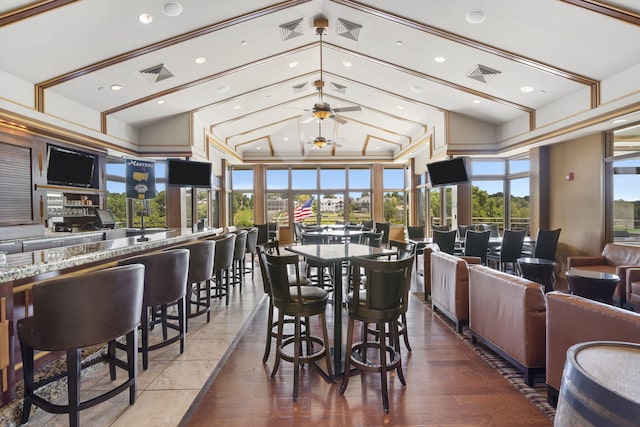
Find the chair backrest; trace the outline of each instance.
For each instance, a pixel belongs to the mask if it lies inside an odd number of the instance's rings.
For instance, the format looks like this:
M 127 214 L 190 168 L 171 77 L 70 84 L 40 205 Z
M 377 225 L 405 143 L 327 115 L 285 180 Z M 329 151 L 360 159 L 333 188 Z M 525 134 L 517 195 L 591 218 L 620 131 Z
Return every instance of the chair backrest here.
M 482 231 L 473 231 L 467 230 L 464 245 L 464 256 L 473 256 L 481 258 L 483 264 L 486 264 L 486 260 L 489 240 L 490 236 L 490 230 Z
M 374 226 L 374 221 L 372 220 L 364 220 L 360 223 L 362 224 L 364 229 L 369 230 L 373 230 Z
M 256 249 L 258 255 L 258 259 L 261 271 L 263 283 L 263 289 L 266 294 L 271 294 L 271 281 L 266 261 L 266 254 L 271 254 L 280 255 L 279 246 L 278 240 L 273 240 L 260 245 L 258 245 Z
M 296 283 L 296 292 L 299 297 L 301 294 L 301 290 L 299 264 L 299 260 L 298 255 L 281 255 L 265 254 L 266 263 L 269 274 L 271 287 L 271 295 L 274 304 L 277 308 L 281 304 L 288 304 L 292 302 L 289 270 L 291 267 L 295 271 Z M 301 303 L 302 299 L 298 297 L 298 301 Z
M 266 243 L 269 239 L 268 226 L 268 224 L 255 224 L 252 226 L 258 229 L 258 234 L 256 244 L 258 245 Z
M 214 271 L 226 270 L 232 266 L 235 246 L 236 234 L 234 233 L 225 233 L 225 234 L 213 237 L 209 240 L 215 241 L 214 266 Z
M 539 229 L 536 237 L 535 248 L 533 256 L 536 258 L 555 260 L 555 256 L 560 233 L 561 233 L 561 228 L 551 230 L 545 230 Z
M 189 258 L 190 252 L 186 249 L 173 249 L 165 251 L 155 252 L 126 259 L 119 262 L 119 265 L 142 264 L 145 266 L 144 278 L 144 288 L 143 307 L 156 306 L 172 303 L 185 296 L 189 267 Z
M 363 230 L 363 227 L 365 227 L 361 224 L 346 224 L 345 227 L 346 230 L 354 230 L 359 231 Z
M 305 233 L 303 232 L 301 236 L 302 244 L 325 244 L 326 242 L 326 236 L 325 236 L 321 234 L 311 234 Z
M 490 232 L 490 237 L 500 237 L 498 224 L 494 223 L 490 223 L 492 224 L 482 224 L 482 228 L 484 231 L 489 230 Z
M 352 268 L 351 272 L 353 289 L 360 290 L 362 284 L 367 292 L 352 292 L 353 302 L 349 307 L 350 313 L 362 314 L 368 317 L 377 317 L 381 320 L 392 319 L 405 311 L 408 304 L 409 290 L 411 281 L 414 258 L 412 256 L 403 259 L 393 260 L 368 259 L 359 257 L 354 257 L 351 262 Z M 362 271 L 367 280 L 360 279 Z M 379 312 L 375 314 L 371 311 Z
M 383 245 L 387 245 L 389 241 L 390 235 L 390 228 L 391 224 L 388 222 L 380 223 L 376 222 L 375 225 L 375 232 L 380 233 L 378 232 L 382 232 L 384 233 L 382 237 L 382 243 Z
M 215 242 L 210 240 L 201 240 L 195 242 L 179 246 L 177 248 L 189 250 L 189 267 L 187 284 L 204 282 L 212 277 L 215 252 Z
M 417 239 L 424 238 L 425 236 L 425 230 L 424 226 L 407 226 L 407 234 L 408 238 L 413 238 Z
M 447 231 L 443 231 L 433 230 L 432 233 L 433 243 L 437 244 L 440 250 L 449 254 L 454 254 L 457 231 L 455 230 Z
M 56 278 L 34 285 L 31 291 L 31 298 L 33 305 L 34 330 L 39 332 L 33 335 L 38 341 L 33 343 L 33 347 L 41 350 L 58 351 L 95 345 L 110 341 L 131 331 L 139 324 L 143 298 L 145 269 L 142 264 L 114 267 L 67 277 Z
M 375 232 L 367 232 L 363 233 L 362 237 L 364 240 L 363 244 L 364 243 L 371 247 L 377 247 L 377 248 L 381 247 L 384 233 L 382 232 L 377 233 Z
M 256 251 L 257 242 L 258 234 L 258 228 L 254 227 L 252 227 L 247 229 L 246 247 L 245 251 L 247 252 L 245 253 L 255 253 Z
M 475 225 L 460 225 L 460 223 L 457 227 L 458 232 L 458 236 L 461 240 L 466 238 L 466 233 L 468 230 L 475 231 L 476 228 Z
M 500 251 L 500 262 L 516 262 L 521 255 L 525 236 L 526 236 L 527 229 L 517 230 L 517 231 L 506 229 L 503 233 L 502 241 Z
M 448 225 L 432 225 L 431 228 L 432 230 L 443 231 L 450 231 L 450 226 Z
M 397 241 L 395 240 L 390 240 L 389 245 L 389 249 L 396 249 L 396 259 L 403 259 L 411 256 L 415 254 L 416 249 L 416 245 L 414 243 Z
M 267 225 L 268 225 L 268 229 L 270 232 L 274 232 L 278 230 L 278 222 L 268 222 Z
M 244 258 L 246 251 L 247 238 L 248 234 L 247 230 L 238 230 L 235 232 L 236 236 L 233 259 L 236 260 L 241 260 Z

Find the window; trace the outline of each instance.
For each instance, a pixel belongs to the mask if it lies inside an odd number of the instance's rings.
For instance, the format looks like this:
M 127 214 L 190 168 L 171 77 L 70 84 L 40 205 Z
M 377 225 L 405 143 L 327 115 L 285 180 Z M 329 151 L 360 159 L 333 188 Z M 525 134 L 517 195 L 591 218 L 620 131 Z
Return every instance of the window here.
M 231 173 L 231 182 L 232 186 L 231 201 L 230 205 L 233 225 L 239 227 L 243 227 L 252 226 L 254 222 L 254 211 L 253 174 L 253 170 L 249 169 L 233 169 Z M 250 191 L 243 191 L 245 190 L 252 190 Z
M 383 175 L 384 220 L 393 224 L 404 224 L 406 220 L 407 209 L 404 178 L 405 178 L 404 168 L 384 168 Z
M 611 164 L 613 186 L 612 202 L 612 222 L 610 226 L 612 231 L 613 241 L 620 241 L 631 242 L 640 240 L 640 123 L 613 132 L 612 145 L 613 156 L 607 159 Z

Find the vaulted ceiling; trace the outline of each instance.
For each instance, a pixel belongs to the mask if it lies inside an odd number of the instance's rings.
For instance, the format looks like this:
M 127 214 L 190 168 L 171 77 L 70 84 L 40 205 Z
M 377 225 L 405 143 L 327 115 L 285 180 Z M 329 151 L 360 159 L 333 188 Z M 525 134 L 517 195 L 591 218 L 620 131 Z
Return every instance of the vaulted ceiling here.
M 417 150 L 430 150 L 430 156 L 441 146 L 451 153 L 500 152 L 590 127 L 611 127 L 610 121 L 619 115 L 633 121 L 640 104 L 640 7 L 637 0 L 602 1 L 586 0 L 488 0 L 406 1 L 299 0 L 295 1 L 149 0 L 68 0 L 34 1 L 5 0 L 0 5 L 0 111 L 27 111 L 100 135 L 115 145 L 142 153 L 181 152 L 200 139 L 236 161 L 396 160 Z M 319 121 L 312 111 L 318 103 L 328 103 L 329 116 Z M 318 149 L 311 142 L 321 135 L 330 143 Z M 152 18 L 150 23 L 139 22 L 144 13 Z

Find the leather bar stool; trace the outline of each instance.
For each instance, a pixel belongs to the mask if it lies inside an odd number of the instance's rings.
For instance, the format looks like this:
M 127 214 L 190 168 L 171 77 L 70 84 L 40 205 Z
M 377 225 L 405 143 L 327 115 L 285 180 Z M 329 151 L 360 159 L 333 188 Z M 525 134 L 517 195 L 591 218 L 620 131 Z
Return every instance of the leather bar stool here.
M 258 228 L 252 227 L 247 229 L 247 236 L 245 253 L 250 254 L 251 260 L 250 265 L 251 277 L 252 281 L 254 278 L 255 255 L 257 254 L 256 249 L 258 237 Z M 244 270 L 247 271 L 246 262 L 246 258 L 243 258 Z
M 233 255 L 233 259 L 231 271 L 232 273 L 232 278 L 231 285 L 235 286 L 237 284 L 239 287 L 239 291 L 242 292 L 242 283 L 244 279 L 244 261 L 246 253 L 246 247 L 248 231 L 245 229 L 235 231 L 236 237 Z
M 142 305 L 141 322 L 142 341 L 139 350 L 142 354 L 143 369 L 148 369 L 149 352 L 162 348 L 177 342 L 180 342 L 180 353 L 184 353 L 186 315 L 185 311 L 186 299 L 186 285 L 188 276 L 190 251 L 186 249 L 174 249 L 133 257 L 120 261 L 118 265 L 126 265 L 139 263 L 145 265 L 144 284 L 144 296 Z M 156 322 L 162 325 L 162 340 L 150 345 L 149 332 Z M 177 306 L 177 316 L 167 316 L 167 310 L 169 306 Z M 177 332 L 170 337 L 168 333 L 168 328 Z M 159 318 L 155 320 L 156 309 L 160 312 Z
M 268 224 L 253 224 L 253 228 L 254 227 L 258 229 L 257 245 L 266 244 L 269 240 L 269 235 Z
M 341 395 L 345 392 L 349 381 L 348 368 L 351 364 L 361 371 L 379 372 L 381 379 L 381 388 L 384 412 L 389 412 L 389 403 L 387 379 L 387 372 L 395 370 L 403 386 L 407 384 L 402 369 L 400 344 L 398 330 L 398 320 L 405 310 L 408 299 L 413 261 L 413 257 L 397 260 L 373 260 L 355 257 L 351 260 L 352 268 L 351 273 L 354 291 L 348 292 L 347 299 L 349 318 L 347 330 L 347 341 L 345 361 L 345 374 L 340 389 Z M 368 324 L 376 324 L 379 331 L 389 330 L 389 340 L 383 339 L 368 340 L 367 328 Z M 363 323 L 361 341 L 354 343 L 354 329 L 355 319 Z M 368 359 L 368 347 L 378 348 L 378 354 Z M 361 281 L 361 271 L 365 272 L 366 280 Z
M 330 354 L 325 312 L 329 296 L 328 292 L 317 287 L 301 285 L 298 259 L 298 255 L 272 255 L 266 254 L 266 261 L 271 281 L 271 294 L 274 306 L 278 309 L 278 328 L 276 348 L 276 358 L 272 372 L 271 377 L 276 375 L 281 360 L 292 362 L 294 366 L 294 378 L 293 401 L 297 400 L 299 387 L 300 365 L 310 363 L 325 358 L 327 366 L 327 372 L 319 371 L 328 382 L 333 382 L 332 364 Z M 309 333 L 302 335 L 302 318 L 310 325 L 309 318 L 316 315 L 320 317 L 322 332 L 322 339 Z M 293 317 L 294 321 L 294 335 L 285 339 L 283 330 L 285 315 Z M 289 271 L 292 267 L 295 272 L 295 286 L 291 286 Z M 285 350 L 289 346 L 293 346 L 293 355 Z
M 69 413 L 69 426 L 80 426 L 79 411 L 101 403 L 129 389 L 129 404 L 134 405 L 137 389 L 137 328 L 142 307 L 144 284 L 144 268 L 141 264 L 123 267 L 115 267 L 72 276 L 54 279 L 32 286 L 33 316 L 18 320 L 17 327 L 22 356 L 24 383 L 24 399 L 21 423 L 28 423 L 32 403 L 50 413 Z M 116 380 L 116 367 L 125 368 L 129 376 L 126 381 L 90 399 L 81 401 L 81 370 L 104 360 L 109 360 L 111 381 Z M 66 352 L 66 371 L 34 382 L 34 350 Z M 35 394 L 38 388 L 65 377 L 67 378 L 68 403 L 64 405 L 51 402 Z M 105 355 L 81 364 L 81 348 L 108 343 L 108 349 Z M 125 346 L 127 361 L 116 359 L 115 339 L 126 335 Z
M 215 242 L 214 265 L 214 271 L 215 283 L 212 287 L 212 298 L 225 298 L 225 305 L 229 304 L 230 269 L 232 268 L 236 236 L 234 233 L 227 233 L 210 238 Z
M 264 293 L 269 297 L 269 303 L 267 325 L 266 343 L 263 358 L 263 363 L 267 362 L 270 352 L 272 339 L 277 337 L 277 330 L 278 322 L 274 320 L 274 309 L 273 300 L 271 296 L 271 281 L 266 263 L 266 254 L 276 255 L 280 255 L 278 240 L 271 240 L 262 245 L 257 246 L 258 259 L 260 267 L 263 284 Z M 302 286 L 308 286 L 312 283 L 307 277 L 301 276 L 300 281 Z M 290 276 L 289 281 L 291 286 L 296 286 L 296 276 Z M 293 323 L 293 319 L 289 318 L 284 320 L 285 323 Z M 303 327 L 302 334 L 306 334 L 306 324 L 303 323 Z M 285 335 L 284 338 L 287 338 L 291 335 Z
M 188 319 L 206 314 L 207 324 L 210 320 L 211 294 L 211 280 L 213 276 L 213 271 L 215 248 L 215 242 L 208 240 L 203 240 L 179 246 L 177 248 L 190 250 L 188 276 L 186 284 L 187 303 L 186 304 L 186 313 L 187 322 L 185 325 L 185 332 L 188 332 Z

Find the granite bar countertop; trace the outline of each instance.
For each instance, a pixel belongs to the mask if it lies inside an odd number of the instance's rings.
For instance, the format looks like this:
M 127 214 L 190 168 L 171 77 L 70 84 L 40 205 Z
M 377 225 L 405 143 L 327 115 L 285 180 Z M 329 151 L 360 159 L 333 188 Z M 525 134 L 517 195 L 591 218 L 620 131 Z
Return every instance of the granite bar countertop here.
M 0 268 L 0 282 L 5 282 L 32 277 L 44 273 L 80 266 L 98 261 L 106 261 L 110 259 L 129 255 L 133 256 L 137 253 L 169 245 L 174 245 L 191 240 L 221 233 L 222 229 L 208 229 L 195 232 L 191 229 L 185 228 L 152 233 L 144 236 L 148 240 L 142 241 L 139 236 L 134 236 L 88 243 L 6 255 L 6 266 Z

